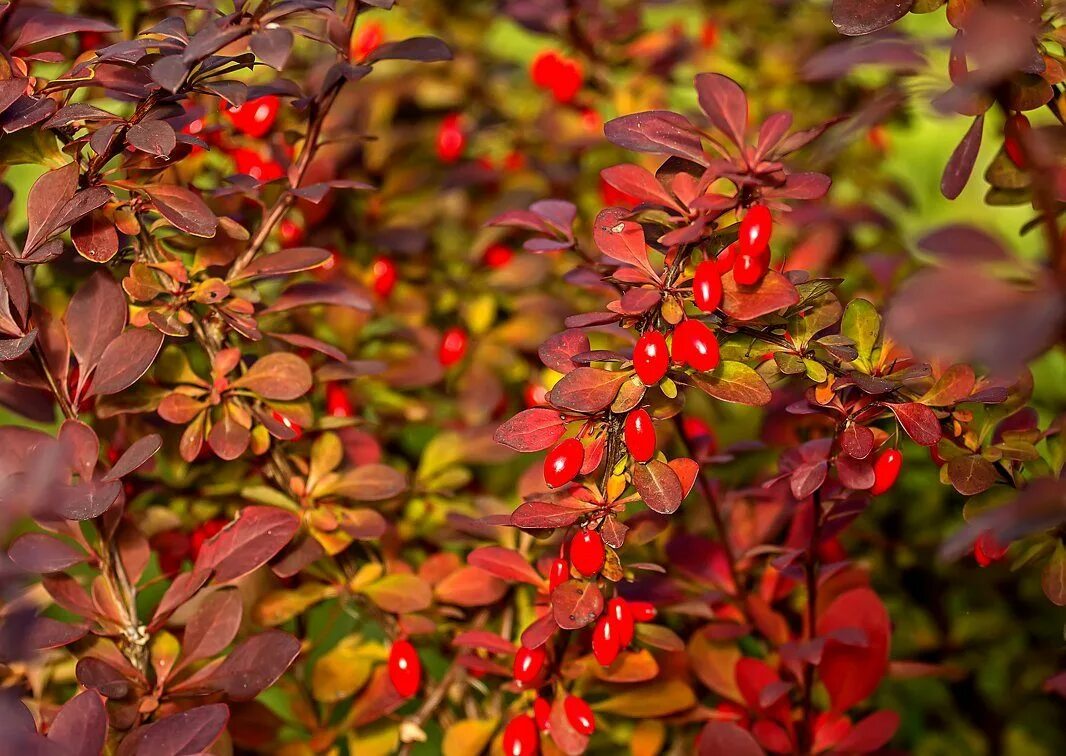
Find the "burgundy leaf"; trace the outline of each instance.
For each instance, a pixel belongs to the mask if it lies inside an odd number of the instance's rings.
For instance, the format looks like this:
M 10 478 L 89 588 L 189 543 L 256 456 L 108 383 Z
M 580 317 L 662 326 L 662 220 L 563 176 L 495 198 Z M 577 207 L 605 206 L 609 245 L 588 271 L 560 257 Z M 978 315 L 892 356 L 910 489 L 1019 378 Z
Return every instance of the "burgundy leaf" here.
M 272 629 L 259 634 L 239 644 L 203 682 L 215 689 L 219 690 L 232 700 L 241 701 L 250 700 L 277 681 L 299 655 L 300 642 L 289 633 Z
M 149 434 L 142 437 L 130 445 L 103 478 L 104 481 L 117 480 L 131 473 L 147 462 L 162 446 L 162 438 L 157 434 Z
M 89 395 L 105 395 L 118 393 L 132 385 L 148 370 L 162 346 L 163 334 L 152 328 L 134 328 L 128 329 L 106 347 L 97 366 L 92 383 L 85 393 Z
M 562 377 L 549 394 L 549 399 L 553 405 L 565 409 L 588 413 L 603 410 L 613 402 L 622 383 L 629 379 L 630 372 L 613 372 L 587 367 L 579 367 Z
M 79 549 L 53 536 L 43 533 L 27 533 L 18 537 L 9 547 L 8 556 L 19 568 L 32 572 L 41 573 L 58 572 L 86 560 L 86 555 Z
M 974 119 L 972 124 L 949 158 L 942 175 L 940 187 L 942 194 L 949 199 L 955 199 L 959 196 L 966 185 L 972 173 L 980 148 L 983 133 L 984 113 Z
M 671 514 L 677 510 L 682 502 L 683 494 L 681 483 L 676 473 L 670 466 L 658 459 L 652 459 L 646 464 L 635 464 L 631 469 L 633 483 L 645 504 L 652 510 L 660 514 Z
M 123 331 L 127 317 L 127 302 L 121 288 L 108 271 L 98 269 L 72 296 L 64 318 L 71 349 L 83 371 L 88 372 L 95 367 L 108 345 L 115 341 Z
M 568 329 L 568 330 L 555 334 L 544 341 L 538 349 L 538 355 L 545 366 L 564 374 L 570 372 L 576 367 L 572 359 L 575 355 L 588 351 L 590 347 L 589 339 L 583 331 L 576 329 Z
M 582 516 L 591 511 L 592 507 L 586 505 L 572 506 L 542 501 L 527 501 L 520 505 L 512 514 L 510 520 L 512 525 L 520 528 L 535 529 L 566 527 L 574 523 Z
M 188 188 L 172 185 L 154 185 L 143 188 L 162 216 L 179 229 L 195 236 L 209 238 L 215 235 L 219 220 L 198 194 Z
M 933 446 L 940 440 L 942 433 L 939 421 L 932 409 L 925 405 L 914 402 L 899 404 L 886 404 L 895 415 L 900 424 L 911 438 L 917 443 L 923 446 Z
M 185 756 L 206 751 L 225 729 L 229 716 L 229 710 L 225 704 L 215 703 L 187 710 L 136 728 L 121 741 L 115 756 L 137 756 L 141 754 L 152 754 L 156 756 Z
M 96 756 L 101 753 L 105 743 L 108 726 L 107 714 L 100 696 L 94 691 L 88 690 L 80 693 L 63 705 L 57 713 L 48 730 L 47 738 L 63 748 L 65 753 L 71 756 Z
M 240 594 L 236 589 L 223 589 L 213 593 L 201 604 L 196 612 L 187 622 L 182 647 L 183 662 L 208 658 L 223 651 L 233 640 L 239 628 L 242 617 L 242 602 Z
M 765 756 L 765 752 L 751 734 L 733 722 L 712 720 L 706 724 L 700 734 L 698 745 L 698 756 Z
M 854 36 L 868 34 L 890 25 L 908 13 L 914 4 L 914 0 L 833 0 L 831 21 L 843 35 Z
M 690 121 L 678 113 L 660 110 L 637 113 L 616 118 L 604 124 L 604 133 L 608 140 L 619 147 L 645 153 L 674 155 L 691 160 L 701 165 L 707 165 L 698 131 Z
M 520 412 L 499 427 L 493 436 L 496 442 L 520 452 L 531 452 L 540 451 L 551 446 L 562 437 L 566 429 L 565 421 L 557 410 L 546 408 L 532 408 Z
M 196 569 L 214 568 L 214 582 L 221 583 L 230 582 L 262 566 L 280 551 L 291 539 L 299 527 L 299 518 L 290 512 L 266 506 L 249 506 L 241 510 L 236 518 L 202 547 L 195 565 Z
M 695 78 L 695 85 L 700 106 L 713 125 L 725 134 L 736 146 L 741 147 L 745 144 L 748 118 L 748 105 L 746 96 L 742 88 L 732 79 L 722 74 L 712 73 L 700 73 Z

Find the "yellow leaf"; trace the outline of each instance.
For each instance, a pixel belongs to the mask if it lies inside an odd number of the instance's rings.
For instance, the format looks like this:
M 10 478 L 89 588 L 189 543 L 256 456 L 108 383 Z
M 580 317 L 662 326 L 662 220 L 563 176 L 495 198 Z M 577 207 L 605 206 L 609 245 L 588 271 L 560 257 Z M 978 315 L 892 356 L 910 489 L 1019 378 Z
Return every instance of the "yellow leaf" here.
M 257 604 L 254 611 L 256 620 L 261 624 L 269 626 L 275 626 L 286 622 L 315 604 L 325 599 L 335 595 L 335 591 L 331 586 L 320 584 L 308 583 L 294 590 L 279 590 L 266 594 Z
M 360 756 L 386 756 L 395 752 L 400 743 L 399 728 L 397 724 L 389 722 L 383 723 L 379 722 L 367 727 L 361 728 L 357 731 L 351 732 L 347 735 L 349 753 L 356 754 Z
M 473 756 L 483 751 L 490 742 L 498 723 L 498 719 L 465 719 L 457 722 L 447 729 L 444 736 L 442 750 L 443 756 Z
M 380 656 L 383 650 L 379 644 L 367 644 L 360 635 L 350 635 L 341 640 L 336 646 L 316 661 L 312 673 L 312 692 L 315 699 L 322 702 L 333 703 L 352 696 L 364 687 L 369 679 L 375 662 Z
M 661 721 L 655 720 L 646 720 L 638 723 L 633 731 L 630 743 L 631 752 L 633 756 L 654 756 L 662 751 L 665 741 L 665 727 Z
M 690 708 L 696 704 L 697 700 L 691 688 L 680 680 L 666 680 L 643 685 L 633 686 L 624 692 L 595 704 L 592 708 L 596 710 L 634 718 L 653 718 L 667 716 Z

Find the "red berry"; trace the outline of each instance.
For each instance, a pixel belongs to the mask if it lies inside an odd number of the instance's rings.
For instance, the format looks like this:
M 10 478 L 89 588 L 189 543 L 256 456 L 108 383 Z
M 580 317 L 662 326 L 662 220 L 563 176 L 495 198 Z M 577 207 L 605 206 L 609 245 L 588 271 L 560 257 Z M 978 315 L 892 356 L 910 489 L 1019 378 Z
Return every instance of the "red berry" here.
M 701 310 L 705 312 L 714 312 L 722 302 L 723 288 L 720 274 L 715 261 L 704 261 L 698 265 L 694 275 L 693 286 L 694 303 Z
M 237 173 L 250 176 L 260 182 L 268 182 L 280 178 L 284 175 L 284 171 L 280 164 L 273 160 L 266 158 L 257 151 L 246 148 L 239 148 L 232 151 L 230 155 L 235 162 Z
M 558 558 L 553 561 L 549 571 L 549 593 L 555 590 L 558 586 L 570 579 L 570 571 L 569 564 L 566 559 Z
M 701 321 L 693 319 L 688 319 L 678 324 L 673 333 L 673 355 L 675 360 L 687 364 L 699 372 L 713 370 L 719 363 L 720 358 L 718 343 L 712 330 Z
M 460 361 L 465 354 L 468 346 L 468 337 L 464 329 L 456 326 L 444 331 L 438 353 L 439 362 L 445 367 L 449 367 Z
M 571 726 L 581 735 L 591 735 L 595 729 L 595 718 L 591 708 L 584 700 L 577 696 L 569 695 L 564 701 L 564 711 Z
M 183 560 L 192 555 L 191 540 L 187 534 L 177 528 L 157 533 L 149 539 L 150 546 L 157 555 L 160 569 L 163 575 L 171 577 L 179 573 Z
M 350 60 L 355 63 L 361 62 L 383 42 L 384 32 L 382 24 L 375 20 L 369 20 L 360 26 L 352 36 L 350 40 L 349 52 Z
M 892 488 L 899 475 L 903 459 L 900 451 L 896 449 L 888 449 L 877 456 L 873 463 L 875 481 L 869 492 L 873 495 L 880 495 Z
M 768 251 L 768 247 L 772 231 L 772 217 L 768 208 L 760 203 L 751 207 L 745 215 L 740 224 L 738 240 L 738 252 L 742 255 L 761 256 Z
M 551 712 L 551 706 L 549 702 L 542 697 L 539 696 L 534 700 L 533 707 L 534 716 L 537 727 L 542 731 L 547 731 L 549 728 L 549 723 Z
M 657 611 L 654 605 L 649 602 L 639 601 L 629 602 L 629 608 L 635 622 L 651 622 L 657 615 Z
M 622 597 L 617 597 L 608 602 L 606 614 L 611 619 L 618 632 L 619 647 L 623 648 L 628 647 L 632 641 L 634 633 L 634 625 L 635 619 L 628 603 Z
M 544 461 L 543 473 L 545 481 L 549 487 L 554 488 L 565 485 L 573 480 L 579 474 L 584 458 L 584 447 L 578 439 L 571 438 L 561 442 L 548 453 Z
M 329 416 L 336 417 L 351 417 L 353 414 L 353 408 L 350 400 L 343 386 L 340 383 L 332 382 L 326 386 L 326 411 Z
M 531 64 L 530 69 L 531 79 L 537 87 L 551 91 L 554 99 L 561 103 L 568 103 L 572 101 L 580 89 L 583 81 L 583 70 L 579 61 L 566 57 L 553 50 L 549 50 L 537 54 Z
M 528 715 L 523 714 L 512 718 L 505 728 L 502 739 L 503 753 L 507 756 L 530 756 L 539 752 L 539 736 L 535 720 Z
M 547 88 L 550 84 L 558 66 L 559 58 L 559 54 L 553 50 L 539 52 L 534 58 L 530 66 L 530 73 L 531 79 L 535 86 L 542 88 Z
M 1002 559 L 1007 553 L 1008 547 L 1000 544 L 996 539 L 992 531 L 984 531 L 979 535 L 974 544 L 974 558 L 981 567 L 986 567 L 993 563 Z
M 201 524 L 195 528 L 189 540 L 189 554 L 195 560 L 198 556 L 204 543 L 219 533 L 229 522 L 226 518 L 214 518 Z
M 625 444 L 630 454 L 637 462 L 644 463 L 650 460 L 654 456 L 656 449 L 656 436 L 651 416 L 645 409 L 641 408 L 629 413 L 626 418 L 624 428 L 624 436 Z
M 372 288 L 377 295 L 382 298 L 387 298 L 393 290 L 398 278 L 397 271 L 395 264 L 391 259 L 384 257 L 378 257 L 373 261 L 371 270 L 372 276 Z
M 252 137 L 257 138 L 264 136 L 272 127 L 275 121 L 279 107 L 279 98 L 273 95 L 267 95 L 262 97 L 247 101 L 238 107 L 229 107 L 224 110 L 226 116 L 238 130 Z
M 413 696 L 419 689 L 421 682 L 422 668 L 420 660 L 415 649 L 411 643 L 405 639 L 401 639 L 394 642 L 390 651 L 388 662 L 388 671 L 390 680 L 398 693 L 405 698 Z
M 711 49 L 717 44 L 718 38 L 718 28 L 715 22 L 711 20 L 706 20 L 701 28 L 700 39 L 701 46 L 705 49 Z
M 449 114 L 442 121 L 438 131 L 436 143 L 437 154 L 441 161 L 449 163 L 454 162 L 460 158 L 465 148 L 466 142 L 466 136 L 462 128 L 461 116 L 457 114 Z
M 753 286 L 759 283 L 769 268 L 765 258 L 742 254 L 736 258 L 733 267 L 733 274 L 734 280 L 738 285 Z
M 291 440 L 299 440 L 303 436 L 302 427 L 295 423 L 288 417 L 275 410 L 272 414 L 273 419 L 290 429 L 295 434 Z
M 526 406 L 531 408 L 547 404 L 547 389 L 543 386 L 537 383 L 529 383 L 524 390 L 524 397 Z
M 540 674 L 544 667 L 547 656 L 542 647 L 532 648 L 522 646 L 516 651 L 513 667 L 513 677 L 520 686 L 526 685 L 534 681 Z
M 280 222 L 278 227 L 279 235 L 282 247 L 289 248 L 298 246 L 303 240 L 305 235 L 302 227 L 292 219 L 286 218 Z
M 737 254 L 737 244 L 733 243 L 722 250 L 714 260 L 715 265 L 719 275 L 723 276 L 734 268 L 734 264 Z
M 592 642 L 593 655 L 600 665 L 606 667 L 611 665 L 618 656 L 620 648 L 618 633 L 613 620 L 609 617 L 605 616 L 600 618 L 594 630 Z
M 651 330 L 641 335 L 635 345 L 633 358 L 635 371 L 643 383 L 648 386 L 656 384 L 664 377 L 669 366 L 669 353 L 665 338 L 659 331 Z
M 483 257 L 484 264 L 488 267 L 495 269 L 503 267 L 511 261 L 514 255 L 513 250 L 508 246 L 501 244 L 493 244 L 485 250 Z
M 1004 130 L 1004 148 L 1010 160 L 1019 168 L 1026 168 L 1025 152 L 1022 145 L 1022 141 L 1031 128 L 1030 123 L 1026 116 L 1021 113 L 1014 113 L 1007 119 Z
M 579 573 L 587 577 L 597 574 L 603 567 L 606 555 L 605 548 L 602 538 L 596 530 L 582 529 L 572 538 L 570 546 L 570 559 L 573 566 Z

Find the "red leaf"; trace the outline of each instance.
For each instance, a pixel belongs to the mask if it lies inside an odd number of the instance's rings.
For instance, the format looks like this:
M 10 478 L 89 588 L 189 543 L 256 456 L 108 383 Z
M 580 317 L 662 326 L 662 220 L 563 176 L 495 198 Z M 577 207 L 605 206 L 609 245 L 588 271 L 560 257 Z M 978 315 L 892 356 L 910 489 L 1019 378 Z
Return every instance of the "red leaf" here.
M 60 571 L 86 560 L 84 552 L 57 538 L 44 533 L 26 533 L 15 540 L 8 549 L 8 557 L 21 569 L 42 574 Z
M 887 404 L 909 436 L 918 444 L 924 446 L 932 446 L 938 443 L 942 435 L 940 423 L 932 409 L 925 405 L 914 402 L 899 404 Z
M 584 582 L 576 580 L 569 580 L 556 588 L 551 594 L 552 614 L 557 625 L 566 630 L 575 630 L 589 625 L 602 613 L 604 606 L 603 597 L 595 582 Z
M 651 172 L 640 166 L 632 164 L 620 164 L 602 170 L 600 175 L 607 184 L 623 193 L 634 197 L 643 203 L 655 205 L 680 211 L 681 209 L 676 201 L 663 187 Z
M 300 643 L 294 636 L 279 630 L 268 630 L 240 643 L 202 683 L 222 692 L 231 699 L 238 701 L 248 701 L 273 684 L 288 668 L 299 654 Z
M 682 487 L 678 476 L 670 466 L 660 460 L 652 459 L 646 464 L 635 464 L 631 470 L 633 483 L 645 504 L 652 510 L 660 514 L 671 514 L 679 508 L 683 497 Z
M 558 407 L 584 413 L 597 412 L 606 408 L 613 402 L 622 383 L 629 379 L 631 372 L 613 372 L 587 367 L 580 367 L 565 375 L 553 388 L 549 394 L 549 402 Z
M 604 124 L 604 136 L 617 146 L 640 152 L 675 155 L 706 166 L 706 159 L 697 130 L 687 118 L 675 112 L 658 110 L 626 115 L 614 119 Z
M 551 446 L 562 437 L 566 430 L 565 421 L 557 410 L 546 408 L 532 408 L 520 412 L 499 427 L 494 434 L 494 441 L 520 452 L 533 452 L 543 450 Z
M 224 729 L 229 717 L 228 707 L 224 704 L 216 703 L 187 710 L 135 729 L 121 741 L 115 756 L 136 756 L 149 753 L 155 756 L 179 756 L 204 752 L 217 739 Z
M 100 359 L 92 382 L 85 394 L 104 395 L 117 393 L 131 386 L 148 370 L 162 346 L 163 334 L 152 328 L 135 328 L 127 330 L 107 346 Z
M 525 582 L 537 586 L 543 585 L 545 581 L 519 552 L 499 546 L 486 546 L 473 550 L 466 559 L 468 563 L 504 580 Z
M 900 721 L 899 715 L 893 711 L 880 711 L 872 714 L 854 725 L 849 732 L 834 748 L 834 752 L 849 753 L 870 753 L 878 750 L 888 743 L 898 728 Z
M 714 73 L 702 73 L 695 76 L 695 85 L 701 109 L 705 112 L 713 125 L 729 137 L 732 142 L 739 147 L 744 146 L 748 119 L 748 103 L 743 89 L 733 80 L 725 75 Z
M 831 20 L 841 34 L 850 36 L 865 35 L 890 25 L 907 14 L 915 0 L 833 0 Z
M 653 273 L 648 259 L 643 226 L 635 221 L 623 219 L 628 212 L 617 208 L 607 208 L 599 213 L 593 226 L 593 238 L 598 249 L 606 256 L 619 262 Z
M 197 193 L 185 187 L 172 185 L 157 185 L 144 187 L 145 192 L 163 217 L 179 229 L 195 236 L 209 238 L 215 235 L 218 224 L 218 219 Z
M 698 750 L 699 756 L 753 756 L 765 756 L 765 753 L 751 734 L 732 722 L 718 721 L 712 720 L 705 725 L 699 737 Z
M 538 529 L 564 527 L 571 525 L 595 507 L 584 505 L 574 499 L 566 504 L 542 501 L 527 501 L 520 505 L 512 514 L 510 518 L 511 524 L 516 527 L 528 529 Z
M 887 670 L 889 657 L 890 629 L 889 617 L 879 597 L 871 589 L 863 587 L 847 591 L 836 598 L 824 611 L 818 621 L 817 635 L 827 639 L 818 673 L 829 694 L 834 711 L 842 712 L 862 701 L 876 689 Z M 831 637 L 838 631 L 859 629 L 864 633 L 867 641 L 865 646 L 846 644 Z
M 61 747 L 64 753 L 70 756 L 95 756 L 102 752 L 106 738 L 108 725 L 107 714 L 102 700 L 96 692 L 87 690 L 77 695 L 62 706 L 52 722 L 47 734 L 48 739 Z
M 440 602 L 467 607 L 486 606 L 500 600 L 508 589 L 507 583 L 492 574 L 475 566 L 469 566 L 455 570 L 437 584 L 434 589 L 435 596 Z
M 741 287 L 736 284 L 731 271 L 723 277 L 723 292 L 724 296 L 722 308 L 731 318 L 741 321 L 749 321 L 786 308 L 798 303 L 800 298 L 796 289 L 782 274 L 774 270 L 769 270 L 758 285 L 754 287 Z
M 183 663 L 212 656 L 224 650 L 233 640 L 240 626 L 242 615 L 242 601 L 239 591 L 232 589 L 225 589 L 213 593 L 202 603 L 197 611 L 187 623 L 182 645 L 182 655 Z
M 949 199 L 955 199 L 961 194 L 971 175 L 980 149 L 983 133 L 984 113 L 974 119 L 973 123 L 952 153 L 944 169 L 941 180 L 940 188 L 943 195 Z
M 196 561 L 196 569 L 214 568 L 214 579 L 218 584 L 232 581 L 260 567 L 280 551 L 291 539 L 299 527 L 299 518 L 290 512 L 266 506 L 250 506 L 241 510 L 236 519 L 203 546 Z
M 72 296 L 63 319 L 68 334 L 71 350 L 77 359 L 82 371 L 86 374 L 94 368 L 109 344 L 116 340 L 122 332 L 127 320 L 127 302 L 120 286 L 106 270 L 98 270 Z M 88 376 L 83 374 L 82 381 Z
M 572 359 L 574 355 L 589 351 L 590 343 L 588 338 L 583 331 L 576 329 L 569 329 L 549 337 L 538 349 L 538 355 L 543 363 L 548 367 L 560 373 L 568 373 L 576 368 Z

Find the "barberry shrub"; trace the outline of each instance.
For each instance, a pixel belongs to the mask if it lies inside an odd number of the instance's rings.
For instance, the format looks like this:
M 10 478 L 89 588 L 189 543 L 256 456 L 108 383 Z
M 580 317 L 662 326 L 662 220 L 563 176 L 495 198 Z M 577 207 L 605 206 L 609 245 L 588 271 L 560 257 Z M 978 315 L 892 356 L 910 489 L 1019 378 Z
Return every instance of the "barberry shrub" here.
M 771 5 L 565 1 L 400 4 L 387 0 L 107 4 L 87 0 L 71 15 L 41 2 L 0 5 L 0 155 L 6 223 L 0 242 L 0 546 L 0 738 L 12 752 L 149 754 L 242 753 L 696 753 L 1059 752 L 1066 677 L 1056 662 L 1066 595 L 1061 372 L 1066 260 L 1060 16 L 1042 3 L 849 2 Z M 931 110 L 970 117 L 959 142 L 933 135 L 934 172 L 904 158 Z M 929 219 L 973 215 L 981 159 L 992 226 Z M 913 174 L 926 176 L 946 201 L 933 203 Z M 995 156 L 980 151 L 985 132 L 998 129 Z M 940 50 L 949 49 L 946 81 L 935 81 Z

